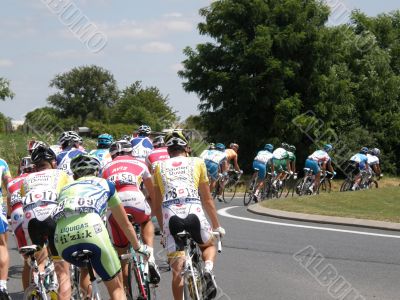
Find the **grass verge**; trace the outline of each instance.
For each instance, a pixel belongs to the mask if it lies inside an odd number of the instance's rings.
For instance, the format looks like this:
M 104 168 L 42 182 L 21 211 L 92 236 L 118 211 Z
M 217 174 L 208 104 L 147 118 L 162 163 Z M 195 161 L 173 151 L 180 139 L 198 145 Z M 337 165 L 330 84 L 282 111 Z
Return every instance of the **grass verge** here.
M 337 192 L 322 194 L 317 196 L 295 197 L 288 199 L 283 199 L 269 200 L 261 203 L 265 207 L 275 209 L 303 213 L 354 218 L 393 222 L 400 223 L 400 190 L 399 185 L 377 189 L 343 193 Z

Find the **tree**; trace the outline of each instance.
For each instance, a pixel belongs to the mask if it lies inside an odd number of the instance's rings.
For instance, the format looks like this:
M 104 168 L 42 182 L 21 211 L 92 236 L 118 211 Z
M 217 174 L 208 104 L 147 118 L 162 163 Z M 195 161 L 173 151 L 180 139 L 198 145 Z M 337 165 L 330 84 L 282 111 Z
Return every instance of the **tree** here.
M 143 88 L 140 81 L 137 81 L 123 90 L 120 98 L 116 103 L 111 114 L 112 118 L 111 119 L 113 123 L 123 123 L 140 125 L 141 124 L 147 124 L 154 130 L 161 130 L 172 125 L 178 119 L 175 113 L 169 105 L 168 98 L 162 95 L 158 88 L 154 87 L 149 87 Z
M 50 81 L 50 86 L 59 90 L 58 92 L 48 97 L 47 101 L 55 108 L 59 111 L 61 117 L 76 117 L 79 124 L 84 124 L 89 117 L 96 120 L 103 120 L 107 119 L 107 110 L 114 105 L 118 98 L 118 90 L 116 82 L 112 74 L 108 71 L 95 65 L 83 66 L 75 68 L 68 72 L 56 75 L 54 79 Z
M 8 98 L 12 99 L 13 98 L 15 94 L 13 93 L 9 87 L 9 81 L 1 77 L 0 78 L 0 100 L 5 100 Z

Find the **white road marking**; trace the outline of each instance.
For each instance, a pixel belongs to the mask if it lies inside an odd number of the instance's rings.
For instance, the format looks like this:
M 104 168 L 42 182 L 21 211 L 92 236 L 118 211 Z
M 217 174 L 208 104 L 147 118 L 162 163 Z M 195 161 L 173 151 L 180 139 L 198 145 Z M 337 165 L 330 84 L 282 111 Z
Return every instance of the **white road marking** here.
M 382 237 L 400 239 L 400 235 L 396 235 L 382 234 L 367 232 L 348 230 L 340 229 L 325 227 L 312 226 L 295 224 L 280 222 L 269 221 L 237 216 L 231 214 L 226 211 L 240 206 L 231 206 L 233 207 L 228 207 L 218 210 L 218 214 L 225 217 L 258 223 L 262 223 L 281 226 L 310 229 L 317 230 L 329 231 L 354 234 L 363 235 Z

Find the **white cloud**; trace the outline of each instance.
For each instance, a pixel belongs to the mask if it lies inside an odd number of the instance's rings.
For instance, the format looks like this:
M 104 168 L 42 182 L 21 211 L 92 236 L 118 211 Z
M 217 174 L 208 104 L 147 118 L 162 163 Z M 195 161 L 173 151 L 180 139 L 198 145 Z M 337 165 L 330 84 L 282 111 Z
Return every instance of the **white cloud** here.
M 146 44 L 145 44 L 140 48 L 142 52 L 149 53 L 165 53 L 172 52 L 175 50 L 173 46 L 174 45 L 168 44 L 170 43 L 156 42 L 151 42 Z
M 164 17 L 169 18 L 179 18 L 183 16 L 181 13 L 177 12 L 170 12 L 172 13 L 167 13 L 163 15 Z
M 192 23 L 185 21 L 167 21 L 169 22 L 165 22 L 165 24 L 166 28 L 172 31 L 185 31 L 187 32 L 192 30 L 193 28 L 193 27 Z
M 0 67 L 9 67 L 14 65 L 13 61 L 12 61 L 8 59 L 0 59 Z

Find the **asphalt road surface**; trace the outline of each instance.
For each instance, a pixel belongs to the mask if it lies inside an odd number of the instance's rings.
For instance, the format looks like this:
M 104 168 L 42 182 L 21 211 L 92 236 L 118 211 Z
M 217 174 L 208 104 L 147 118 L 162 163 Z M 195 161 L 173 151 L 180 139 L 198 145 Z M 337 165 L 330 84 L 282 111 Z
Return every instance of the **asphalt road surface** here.
M 320 300 L 329 299 L 358 300 L 365 299 L 394 300 L 400 299 L 399 275 L 400 271 L 400 232 L 365 229 L 341 226 L 333 226 L 283 220 L 259 216 L 247 212 L 242 203 L 242 199 L 236 199 L 229 205 L 217 203 L 220 220 L 227 233 L 223 241 L 223 253 L 218 256 L 215 268 L 216 279 L 220 289 L 217 299 L 223 300 L 227 299 L 238 300 L 248 299 L 293 300 Z M 22 291 L 20 277 L 22 260 L 16 250 L 13 238 L 11 234 L 9 239 L 11 260 L 8 287 L 13 299 L 22 299 Z M 170 284 L 171 280 L 170 273 L 164 270 L 156 299 L 168 300 L 172 299 Z M 158 245 L 156 251 L 159 264 L 165 267 L 165 255 Z

